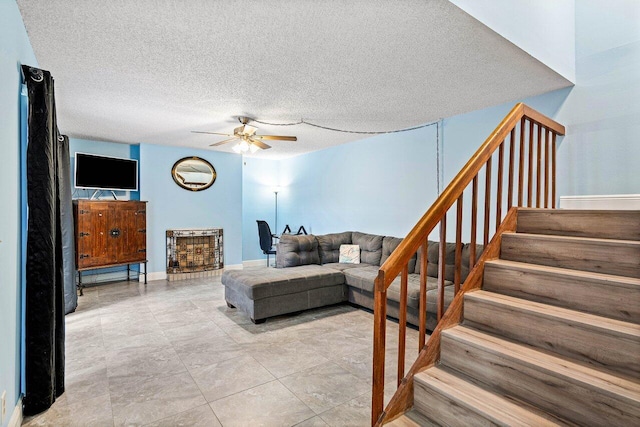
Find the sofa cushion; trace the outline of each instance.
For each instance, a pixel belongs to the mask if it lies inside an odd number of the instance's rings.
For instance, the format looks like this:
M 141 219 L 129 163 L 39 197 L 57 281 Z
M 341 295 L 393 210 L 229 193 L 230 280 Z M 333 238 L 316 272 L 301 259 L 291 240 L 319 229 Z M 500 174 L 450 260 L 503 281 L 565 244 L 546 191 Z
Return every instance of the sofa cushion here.
M 388 236 L 384 236 L 382 246 L 382 253 L 380 261 L 380 267 L 387 259 L 402 241 L 401 238 L 392 237 Z M 408 269 L 409 273 L 413 273 L 415 269 L 416 259 L 415 253 L 409 262 Z
M 437 277 L 438 273 L 439 251 L 439 242 L 429 241 L 428 246 L 427 259 L 428 263 L 427 268 L 427 275 L 433 277 Z M 449 281 L 453 281 L 455 277 L 455 243 L 446 243 L 445 250 L 445 280 Z M 461 284 L 466 279 L 470 271 L 469 267 L 470 253 L 470 244 L 463 244 L 461 254 Z M 417 258 L 414 273 L 420 274 L 420 258 L 422 250 L 420 248 L 417 253 Z M 476 245 L 476 260 L 479 258 L 483 250 L 483 245 Z
M 407 291 L 407 306 L 415 308 L 419 308 L 420 286 L 420 274 L 408 274 Z M 399 275 L 391 284 L 387 290 L 387 299 L 400 303 L 401 276 Z M 437 279 L 433 277 L 427 276 L 427 288 L 428 296 L 432 296 L 434 294 L 429 292 L 437 289 Z M 444 284 L 447 294 L 450 286 L 452 289 L 453 282 L 445 280 Z M 434 303 L 436 301 L 427 301 L 430 303 Z
M 369 266 L 369 264 L 359 263 L 361 264 L 353 264 L 337 263 L 338 262 L 334 263 L 323 264 L 323 267 L 337 269 L 335 270 L 342 271 L 354 268 L 360 268 Z
M 344 270 L 345 281 L 348 286 L 373 294 L 374 290 L 374 282 L 378 274 L 379 266 L 369 266 L 361 268 Z M 420 282 L 420 278 L 419 274 L 408 274 L 408 282 L 407 291 L 408 300 L 407 305 L 414 308 L 418 308 L 419 304 Z M 387 298 L 396 302 L 400 302 L 400 293 L 401 275 L 399 275 L 391 284 L 387 290 Z M 432 277 L 427 276 L 427 292 L 437 289 L 437 279 Z M 445 288 L 452 287 L 453 282 L 445 280 L 444 284 Z
M 382 248 L 383 236 L 369 234 L 357 232 L 352 232 L 352 243 L 360 246 L 361 257 L 360 255 L 361 262 L 379 266 L 382 253 Z
M 379 267 L 378 265 L 369 265 L 364 267 L 347 269 L 343 271 L 345 278 L 345 283 L 349 286 L 368 292 L 373 293 L 375 279 L 378 275 Z
M 318 243 L 314 235 L 282 235 L 276 247 L 276 267 L 281 268 L 315 264 L 320 264 L 318 249 Z
M 432 241 L 428 241 L 427 262 L 427 275 L 433 277 L 437 277 L 438 273 L 439 251 L 439 242 Z M 445 243 L 445 265 L 448 261 L 455 262 L 455 243 Z M 419 274 L 421 269 L 420 266 L 420 258 L 422 251 L 422 247 L 420 247 L 417 252 L 417 259 L 414 273 Z
M 250 268 L 239 270 L 227 270 L 222 274 L 221 282 L 225 286 L 233 289 L 237 292 L 246 295 L 249 299 L 254 300 L 306 291 L 314 289 L 344 284 L 344 276 L 340 271 L 315 265 L 306 265 L 293 268 L 276 269 L 272 268 Z
M 316 236 L 319 246 L 319 251 L 320 261 L 322 264 L 339 262 L 339 251 L 342 244 L 352 244 L 352 232 L 348 231 L 349 232 L 336 233 Z

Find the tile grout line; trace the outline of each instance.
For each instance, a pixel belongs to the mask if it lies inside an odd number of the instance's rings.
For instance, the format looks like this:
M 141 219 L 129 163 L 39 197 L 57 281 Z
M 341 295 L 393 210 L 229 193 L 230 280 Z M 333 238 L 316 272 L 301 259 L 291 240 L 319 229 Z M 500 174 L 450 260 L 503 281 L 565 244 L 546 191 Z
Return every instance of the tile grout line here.
M 127 292 L 125 287 L 112 292 L 98 293 L 97 303 L 98 307 L 97 312 L 100 322 L 102 350 L 106 355 L 106 345 L 103 321 L 107 315 L 107 307 L 105 299 L 113 305 L 138 297 L 159 327 L 160 335 L 167 339 L 169 346 L 197 388 L 203 400 L 213 413 L 216 419 L 222 424 L 212 405 L 216 402 L 265 385 L 275 381 L 313 415 L 292 425 L 298 424 L 316 417 L 326 423 L 321 414 L 325 413 L 361 397 L 369 392 L 357 393 L 346 400 L 317 413 L 294 392 L 280 380 L 290 376 L 317 369 L 320 365 L 329 364 L 351 375 L 357 382 L 370 387 L 366 380 L 338 363 L 342 359 L 335 359 L 328 353 L 326 362 L 298 370 L 278 378 L 275 374 L 275 368 L 270 369 L 255 356 L 253 350 L 263 348 L 267 350 L 272 346 L 286 346 L 298 341 L 304 344 L 305 340 L 343 331 L 346 325 L 350 323 L 370 322 L 369 316 L 351 315 L 360 311 L 356 309 L 336 309 L 331 306 L 331 313 L 325 313 L 320 310 L 311 312 L 309 318 L 288 318 L 276 319 L 275 323 L 264 328 L 254 328 L 251 324 L 236 323 L 243 320 L 230 317 L 215 317 L 216 312 L 204 310 L 198 301 L 209 301 L 214 305 L 218 300 L 224 304 L 224 297 L 220 296 L 218 290 L 208 293 L 208 287 L 221 287 L 219 280 L 208 282 L 197 282 L 198 290 L 206 291 L 200 299 L 185 287 L 178 286 L 162 287 L 158 291 L 150 290 L 143 294 L 138 287 L 137 296 Z M 185 355 L 178 352 L 177 341 L 168 340 L 167 330 L 180 328 L 181 326 L 172 327 L 172 322 L 162 326 L 156 317 L 162 311 L 152 309 L 152 303 L 156 301 L 170 305 L 171 298 L 179 296 L 179 301 L 187 301 L 203 314 L 207 322 L 211 322 L 220 332 L 220 337 L 227 339 L 239 347 L 239 352 L 248 357 L 265 371 L 272 378 L 252 387 L 232 393 L 209 402 L 205 397 L 200 385 L 196 381 L 191 370 L 187 366 Z M 105 356 L 105 365 L 107 372 L 108 393 L 112 424 L 116 424 L 112 402 L 111 385 L 114 377 L 109 377 L 109 365 Z M 347 334 L 353 338 L 364 337 L 357 328 Z M 157 422 L 191 410 L 190 408 L 151 422 Z M 370 350 L 366 349 L 350 351 L 345 357 Z M 170 375 L 152 375 L 144 379 L 163 378 Z M 126 312 L 135 311 L 135 304 L 127 305 Z M 338 336 L 331 341 L 334 345 L 339 345 L 341 337 Z M 157 333 L 153 330 L 138 335 Z M 304 326 L 312 323 L 314 327 L 305 328 Z M 286 349 L 283 354 L 287 355 L 290 351 Z M 332 317 L 338 322 L 332 324 Z M 181 375 L 185 371 L 171 375 Z M 322 341 L 316 344 L 322 347 Z M 301 360 L 306 361 L 306 355 Z M 232 357 L 223 361 L 235 359 Z M 196 322 L 203 323 L 204 319 Z M 363 325 L 362 330 L 367 331 Z

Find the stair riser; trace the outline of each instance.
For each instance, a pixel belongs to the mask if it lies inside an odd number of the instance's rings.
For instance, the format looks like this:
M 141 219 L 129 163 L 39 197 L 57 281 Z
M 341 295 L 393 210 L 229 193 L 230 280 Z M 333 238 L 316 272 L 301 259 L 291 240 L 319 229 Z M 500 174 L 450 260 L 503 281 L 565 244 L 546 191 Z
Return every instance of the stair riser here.
M 602 316 L 635 323 L 640 323 L 640 289 L 621 286 L 617 286 L 613 283 L 594 279 L 574 278 L 570 276 L 557 275 L 514 269 L 488 263 L 485 265 L 483 289 L 490 291 L 538 302 L 591 313 Z
M 640 343 L 635 335 L 613 334 L 610 330 L 591 327 L 571 320 L 552 317 L 511 306 L 507 304 L 494 304 L 468 297 L 465 301 L 464 312 L 464 321 L 465 325 L 527 344 L 591 364 L 597 368 L 603 368 L 624 374 L 640 376 Z
M 492 422 L 481 415 L 474 412 L 465 407 L 461 406 L 458 402 L 421 383 L 416 381 L 414 384 L 414 407 L 424 414 L 438 421 L 439 425 L 456 426 L 492 426 L 501 425 Z
M 640 211 L 607 211 L 541 210 L 536 211 L 523 209 L 518 212 L 517 232 L 521 233 L 562 235 L 567 236 L 600 238 L 626 240 L 640 240 Z
M 501 259 L 579 270 L 633 277 L 640 277 L 640 245 L 616 245 L 606 242 L 560 241 L 550 239 L 546 239 L 542 236 L 526 236 L 514 234 L 504 234 L 502 238 L 501 253 Z
M 638 425 L 640 421 L 640 407 L 626 400 L 616 399 L 616 396 L 601 394 L 587 384 L 580 383 L 539 370 L 521 361 L 488 351 L 448 337 L 445 330 L 442 337 L 441 348 L 441 363 L 453 369 L 457 370 L 497 389 L 501 392 L 525 401 L 562 418 L 584 425 Z

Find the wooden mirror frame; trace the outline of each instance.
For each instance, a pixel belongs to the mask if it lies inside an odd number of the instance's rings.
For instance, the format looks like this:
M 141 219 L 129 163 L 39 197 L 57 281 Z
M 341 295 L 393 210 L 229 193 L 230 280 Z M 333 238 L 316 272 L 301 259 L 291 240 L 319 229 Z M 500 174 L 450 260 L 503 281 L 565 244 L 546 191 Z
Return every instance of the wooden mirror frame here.
M 172 167 L 171 176 L 178 186 L 190 191 L 202 191 L 212 186 L 217 177 L 216 171 L 212 164 L 206 160 L 196 156 L 189 157 L 185 157 L 177 161 Z M 194 182 L 188 183 L 180 173 L 178 169 L 182 164 L 188 162 L 188 161 L 199 162 L 204 166 L 210 170 L 210 179 L 206 182 Z M 196 173 L 204 174 L 207 172 L 202 172 L 196 171 Z

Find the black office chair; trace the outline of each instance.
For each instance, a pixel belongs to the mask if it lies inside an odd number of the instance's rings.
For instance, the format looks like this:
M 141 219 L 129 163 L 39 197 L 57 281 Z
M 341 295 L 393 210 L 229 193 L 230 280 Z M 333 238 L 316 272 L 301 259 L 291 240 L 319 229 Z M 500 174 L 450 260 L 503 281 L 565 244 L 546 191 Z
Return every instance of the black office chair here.
M 263 253 L 267 255 L 267 266 L 269 266 L 269 255 L 273 254 L 274 255 L 277 253 L 274 247 L 273 238 L 277 239 L 278 237 L 272 234 L 269 226 L 267 222 L 262 220 L 257 220 L 258 229 L 259 235 L 260 247 Z

